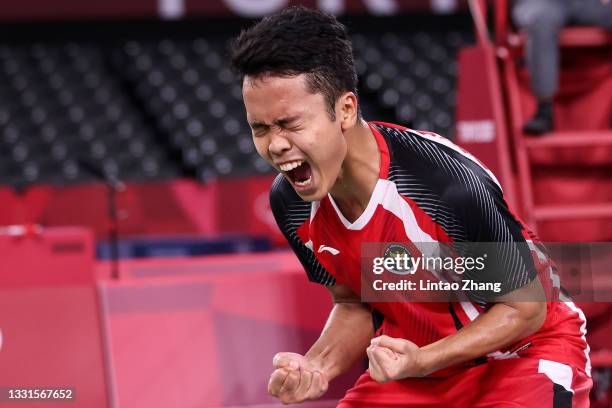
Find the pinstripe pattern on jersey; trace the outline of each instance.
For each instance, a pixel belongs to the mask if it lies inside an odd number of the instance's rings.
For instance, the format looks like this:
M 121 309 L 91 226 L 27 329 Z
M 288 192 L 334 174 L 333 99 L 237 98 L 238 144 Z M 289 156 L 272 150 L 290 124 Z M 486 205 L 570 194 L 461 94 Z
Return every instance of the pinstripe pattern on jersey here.
M 508 243 L 508 245 L 499 245 L 497 265 L 504 276 L 500 276 L 500 281 L 506 282 L 507 291 L 524 286 L 532 280 L 535 274 L 533 261 L 530 255 L 512 243 L 525 241 L 521 231 L 522 227 L 508 210 L 498 183 L 483 166 L 458 148 L 449 147 L 448 142 L 442 143 L 434 136 L 424 137 L 421 133 L 379 125 L 374 125 L 387 141 L 390 146 L 391 160 L 389 179 L 395 183 L 400 193 L 413 201 L 456 242 L 491 242 Z M 449 197 L 459 195 L 460 200 L 450 200 Z
M 320 264 L 312 250 L 305 245 L 300 239 L 297 232 L 298 228 L 310 219 L 312 208 L 311 203 L 302 200 L 283 176 L 279 175 L 275 179 L 270 192 L 270 201 L 273 213 L 279 227 L 303 266 L 310 281 L 327 286 L 335 285 L 336 281 L 332 275 Z
M 440 141 L 438 136 L 426 136 L 418 132 L 373 124 L 386 140 L 391 154 L 389 178 L 397 187 L 398 192 L 414 202 L 457 243 L 466 242 L 499 242 L 503 243 L 524 242 L 521 232 L 522 227 L 507 210 L 502 191 L 497 182 L 484 167 L 469 155 Z M 297 229 L 311 217 L 315 210 L 311 203 L 303 201 L 284 178 L 279 175 L 273 185 L 271 192 L 271 203 L 275 217 L 281 229 L 307 271 L 310 280 L 326 285 L 335 285 L 335 279 L 317 260 L 314 254 L 298 237 Z M 524 254 L 515 245 L 503 245 L 497 257 L 499 269 L 505 272 L 503 279 L 509 289 L 522 287 L 533 278 L 533 264 L 529 254 Z M 457 200 L 448 198 L 456 193 L 460 194 Z

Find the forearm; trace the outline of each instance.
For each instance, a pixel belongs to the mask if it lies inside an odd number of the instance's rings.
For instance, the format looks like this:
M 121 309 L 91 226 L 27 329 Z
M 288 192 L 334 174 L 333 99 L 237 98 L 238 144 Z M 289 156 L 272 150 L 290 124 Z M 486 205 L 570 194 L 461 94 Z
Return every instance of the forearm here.
M 369 307 L 361 303 L 336 303 L 333 308 L 319 339 L 313 345 L 306 355 L 307 359 L 324 373 L 328 381 L 347 370 L 359 359 L 365 357 L 365 351 L 374 335 L 371 311 Z
M 524 302 L 524 304 L 512 304 L 500 303 L 496 304 L 483 314 L 455 334 L 421 348 L 421 362 L 425 375 L 443 368 L 469 361 L 508 346 L 520 340 L 537 331 L 543 323 L 546 315 L 546 303 Z

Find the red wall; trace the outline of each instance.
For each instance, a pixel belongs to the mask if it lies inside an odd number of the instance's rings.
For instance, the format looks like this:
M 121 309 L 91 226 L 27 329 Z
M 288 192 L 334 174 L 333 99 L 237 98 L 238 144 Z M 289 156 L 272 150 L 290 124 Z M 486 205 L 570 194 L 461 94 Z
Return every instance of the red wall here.
M 107 406 L 108 389 L 98 295 L 95 285 L 92 234 L 85 229 L 66 228 L 25 235 L 12 235 L 0 234 L 0 327 L 2 338 L 0 349 L 0 383 L 3 387 L 22 388 L 73 388 L 76 400 L 69 406 L 94 408 Z M 29 407 L 42 405 L 20 402 L 11 406 Z
M 109 265 L 105 263 L 94 265 L 92 236 L 86 229 L 47 229 L 26 235 L 0 234 L 0 347 L 0 384 L 4 387 L 73 387 L 76 399 L 69 406 L 87 408 L 114 406 L 136 408 L 259 406 L 276 403 L 266 392 L 274 354 L 281 351 L 306 352 L 319 335 L 331 307 L 331 297 L 325 288 L 308 282 L 299 262 L 291 252 L 279 252 L 196 258 L 157 258 L 121 261 L 120 280 L 109 280 Z M 332 407 L 365 368 L 359 364 L 352 372 L 334 381 L 324 398 L 309 407 Z M 59 406 L 55 403 L 39 404 L 19 403 L 22 407 Z
M 283 243 L 284 239 L 278 230 L 269 207 L 268 195 L 273 176 L 264 176 L 245 179 L 230 179 L 204 184 L 189 180 L 137 183 L 128 183 L 125 191 L 117 194 L 119 217 L 119 232 L 121 237 L 149 235 L 205 234 L 211 236 L 219 234 L 238 233 L 269 236 L 276 243 Z M 71 186 L 35 186 L 20 194 L 8 188 L 0 188 L 0 200 L 3 204 L 3 210 L 0 214 L 0 226 L 5 225 L 33 223 L 48 227 L 63 226 L 85 226 L 93 230 L 97 237 L 105 238 L 109 230 L 107 190 L 103 184 L 94 183 Z

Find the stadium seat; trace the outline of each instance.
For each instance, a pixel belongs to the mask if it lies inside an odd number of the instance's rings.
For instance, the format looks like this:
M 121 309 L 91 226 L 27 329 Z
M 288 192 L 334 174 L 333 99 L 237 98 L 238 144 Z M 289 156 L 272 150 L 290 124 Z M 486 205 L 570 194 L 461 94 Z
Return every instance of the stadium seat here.
M 59 43 L 36 42 L 30 45 L 15 44 L 0 46 L 0 97 L 14 102 L 0 107 L 0 151 L 8 160 L 3 160 L 0 183 L 18 186 L 45 183 L 61 184 L 94 180 L 96 176 L 82 166 L 83 161 L 123 179 L 134 180 L 187 175 L 203 181 L 219 177 L 264 174 L 273 171 L 255 152 L 244 116 L 241 89 L 230 68 L 226 50 L 227 36 L 130 39 L 109 46 L 83 41 Z M 470 39 L 470 33 L 453 30 L 423 31 L 418 29 L 355 33 L 353 38 L 357 69 L 361 78 L 362 110 L 367 118 L 399 123 L 435 131 L 452 138 L 456 65 L 452 63 L 458 49 Z

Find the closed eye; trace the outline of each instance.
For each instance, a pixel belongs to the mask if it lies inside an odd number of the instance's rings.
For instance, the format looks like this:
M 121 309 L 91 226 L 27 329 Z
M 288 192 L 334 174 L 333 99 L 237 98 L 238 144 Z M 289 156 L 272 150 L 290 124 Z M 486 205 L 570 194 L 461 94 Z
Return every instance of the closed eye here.
M 269 129 L 271 127 L 262 123 L 253 123 L 250 125 L 254 135 L 260 135 L 268 131 Z
M 298 122 L 299 117 L 295 116 L 295 117 L 282 118 L 274 121 L 274 125 L 280 127 L 278 128 L 294 131 L 300 130 L 300 126 Z M 270 130 L 271 126 L 267 124 L 259 122 L 254 122 L 250 124 L 250 125 L 254 135 L 256 136 L 264 134 Z

